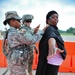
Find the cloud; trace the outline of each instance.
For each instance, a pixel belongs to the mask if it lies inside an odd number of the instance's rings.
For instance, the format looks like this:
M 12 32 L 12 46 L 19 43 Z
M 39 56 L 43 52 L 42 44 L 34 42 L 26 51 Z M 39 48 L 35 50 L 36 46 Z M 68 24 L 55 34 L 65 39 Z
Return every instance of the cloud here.
M 59 1 L 61 0 L 8 0 L 6 1 L 2 0 L 0 4 L 0 14 L 1 18 L 0 21 L 1 27 L 0 25 L 0 30 L 4 30 L 4 26 L 5 27 L 2 22 L 4 21 L 5 17 L 5 12 L 13 10 L 12 11 L 14 10 L 17 11 L 17 12 L 20 16 L 21 18 L 23 14 L 30 14 L 34 15 L 34 19 L 31 25 L 33 28 L 37 26 L 39 24 L 41 24 L 41 29 L 45 26 L 45 22 L 46 14 L 51 10 L 56 10 L 59 14 L 59 21 L 58 25 L 59 29 L 64 30 L 65 30 L 72 26 L 73 27 L 75 27 L 74 23 L 75 24 L 74 18 L 75 20 L 75 5 L 72 3 L 75 3 L 75 1 L 71 0 L 66 0 L 66 2 L 62 1 L 64 0 Z

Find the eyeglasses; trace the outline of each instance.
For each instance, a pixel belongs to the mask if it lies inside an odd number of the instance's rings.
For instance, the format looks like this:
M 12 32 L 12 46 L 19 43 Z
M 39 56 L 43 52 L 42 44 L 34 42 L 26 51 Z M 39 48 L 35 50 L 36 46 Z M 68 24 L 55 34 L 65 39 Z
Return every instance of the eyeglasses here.
M 53 19 L 57 18 L 58 20 L 58 16 L 54 15 L 53 15 L 49 17 L 49 19 Z

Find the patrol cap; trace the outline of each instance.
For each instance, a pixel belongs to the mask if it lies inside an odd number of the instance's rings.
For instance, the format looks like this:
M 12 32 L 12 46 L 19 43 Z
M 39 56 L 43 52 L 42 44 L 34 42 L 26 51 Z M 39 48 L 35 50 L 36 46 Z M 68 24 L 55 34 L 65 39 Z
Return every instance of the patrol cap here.
M 34 16 L 33 15 L 25 14 L 27 15 L 23 15 L 22 18 L 22 22 L 29 20 L 35 19 L 34 18 Z
M 9 11 L 5 13 L 5 22 L 4 20 L 3 24 L 6 25 L 8 20 L 10 19 L 14 19 L 21 20 L 21 19 L 18 15 L 16 11 Z

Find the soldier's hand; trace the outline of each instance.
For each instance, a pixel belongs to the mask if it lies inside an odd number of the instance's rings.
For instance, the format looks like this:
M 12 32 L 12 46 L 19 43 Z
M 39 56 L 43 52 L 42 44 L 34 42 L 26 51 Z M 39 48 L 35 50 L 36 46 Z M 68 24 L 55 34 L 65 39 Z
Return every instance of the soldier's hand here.
M 43 28 L 44 32 L 49 25 L 47 25 Z
M 34 29 L 34 33 L 37 33 L 40 27 L 40 24 Z
M 7 47 L 8 40 L 6 39 L 4 43 L 4 47 Z

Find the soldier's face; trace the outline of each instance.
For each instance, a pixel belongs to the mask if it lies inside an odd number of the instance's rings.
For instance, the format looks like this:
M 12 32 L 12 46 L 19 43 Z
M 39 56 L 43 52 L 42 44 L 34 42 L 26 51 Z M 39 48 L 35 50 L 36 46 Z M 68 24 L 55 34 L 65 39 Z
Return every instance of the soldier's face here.
M 10 21 L 10 22 L 12 26 L 16 28 L 20 28 L 21 22 L 20 24 L 20 20 L 14 20 L 16 19 Z
M 25 20 L 24 25 L 30 26 L 31 22 L 32 21 L 26 21 Z

